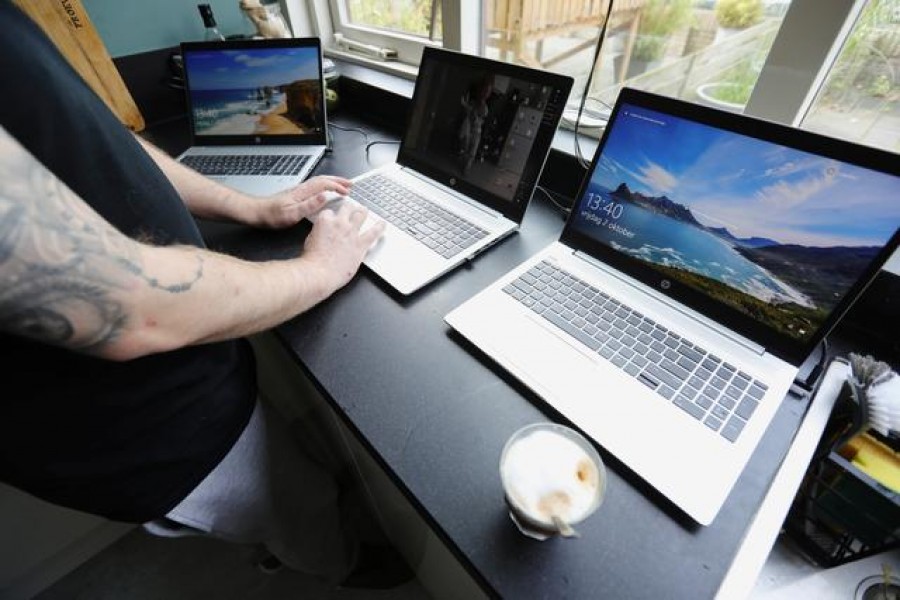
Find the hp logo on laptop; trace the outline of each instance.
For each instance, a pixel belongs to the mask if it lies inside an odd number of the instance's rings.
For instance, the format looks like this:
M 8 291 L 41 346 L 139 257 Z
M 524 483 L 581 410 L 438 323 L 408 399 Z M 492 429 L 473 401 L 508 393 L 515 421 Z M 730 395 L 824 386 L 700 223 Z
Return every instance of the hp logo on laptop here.
M 261 144 L 261 138 L 257 136 L 257 137 L 254 138 L 254 142 L 257 144 Z
M 660 286 L 663 290 L 667 290 L 671 288 L 671 284 L 670 280 L 664 279 L 660 281 Z

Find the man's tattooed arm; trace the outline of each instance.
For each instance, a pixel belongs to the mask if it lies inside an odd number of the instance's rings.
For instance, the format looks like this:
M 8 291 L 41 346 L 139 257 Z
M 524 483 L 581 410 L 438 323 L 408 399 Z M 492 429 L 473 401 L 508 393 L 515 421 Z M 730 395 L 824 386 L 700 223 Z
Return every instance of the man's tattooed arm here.
M 174 293 L 187 292 L 203 275 L 203 259 L 196 255 L 194 272 L 179 281 L 163 282 L 145 271 L 139 245 L 113 228 L 35 159 L 4 130 L 0 127 L 0 274 L 3 284 L 0 294 L 0 330 L 48 343 L 86 352 L 100 352 L 127 328 L 132 317 L 125 303 L 128 291 L 143 283 Z
M 368 250 L 380 234 L 379 227 L 359 233 L 366 213 L 348 208 L 323 213 L 306 240 L 303 256 L 287 260 L 253 263 L 194 247 L 157 247 L 134 240 L 117 231 L 0 127 L 0 328 L 2 332 L 114 360 L 125 360 L 151 353 L 247 335 L 273 327 L 318 303 L 351 279 Z

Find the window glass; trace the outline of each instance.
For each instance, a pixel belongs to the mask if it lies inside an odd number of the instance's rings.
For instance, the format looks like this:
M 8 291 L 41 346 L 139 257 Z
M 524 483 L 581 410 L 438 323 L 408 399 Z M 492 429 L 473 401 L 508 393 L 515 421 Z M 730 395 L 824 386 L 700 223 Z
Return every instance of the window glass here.
M 441 0 L 339 0 L 348 24 L 401 33 L 439 41 L 442 35 L 441 18 Z
M 602 117 L 606 106 L 611 105 L 623 85 L 741 112 L 748 99 L 791 0 L 615 0 L 606 35 L 586 103 L 587 114 Z M 552 0 L 485 0 L 485 52 L 487 56 L 558 71 L 576 77 L 573 100 L 579 100 L 588 76 L 597 36 L 608 5 L 607 0 L 572 3 Z
M 802 128 L 900 153 L 900 50 L 900 0 L 871 0 L 860 14 L 802 124 Z

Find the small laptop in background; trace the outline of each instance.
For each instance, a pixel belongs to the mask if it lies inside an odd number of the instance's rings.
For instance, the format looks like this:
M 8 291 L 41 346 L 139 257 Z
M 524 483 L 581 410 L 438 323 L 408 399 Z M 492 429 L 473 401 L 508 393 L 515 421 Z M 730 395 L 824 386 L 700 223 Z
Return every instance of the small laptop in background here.
M 807 358 L 867 285 L 900 243 L 900 162 L 895 155 L 779 125 L 629 89 L 622 90 L 560 239 L 445 316 L 448 324 L 532 389 L 537 395 L 703 526 L 712 523 Z
M 396 162 L 356 177 L 349 201 L 359 202 L 370 210 L 370 223 L 377 218 L 387 223 L 385 235 L 367 255 L 364 264 L 403 295 L 412 293 L 515 231 L 521 222 L 544 165 L 573 82 L 569 77 L 440 49 L 426 48 L 422 57 L 407 124 Z
M 180 162 L 225 185 L 252 195 L 268 195 L 291 187 L 303 181 L 325 154 L 327 142 L 327 128 L 320 42 L 318 38 L 289 38 L 285 39 L 202 42 L 187 42 L 181 44 L 192 146 L 177 158 Z

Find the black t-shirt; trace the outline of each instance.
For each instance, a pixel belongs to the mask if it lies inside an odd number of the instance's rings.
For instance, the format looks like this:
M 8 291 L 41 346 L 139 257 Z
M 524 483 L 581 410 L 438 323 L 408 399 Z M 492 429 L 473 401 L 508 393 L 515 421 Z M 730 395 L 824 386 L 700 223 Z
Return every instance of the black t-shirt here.
M 181 501 L 229 451 L 248 421 L 255 401 L 256 385 L 252 352 L 245 341 L 206 344 L 121 362 L 98 359 L 0 333 L 0 355 L 3 361 L 3 397 L 0 401 L 0 479 L 54 503 L 127 522 L 143 522 L 162 516 Z M 109 222 L 131 238 L 151 238 L 154 243 L 203 245 L 199 230 L 172 186 L 128 131 L 72 69 L 42 32 L 7 0 L 0 0 L 0 20 L 7 34 L 0 36 L 0 71 L 3 75 L 3 91 L 0 95 L 0 125 Z

